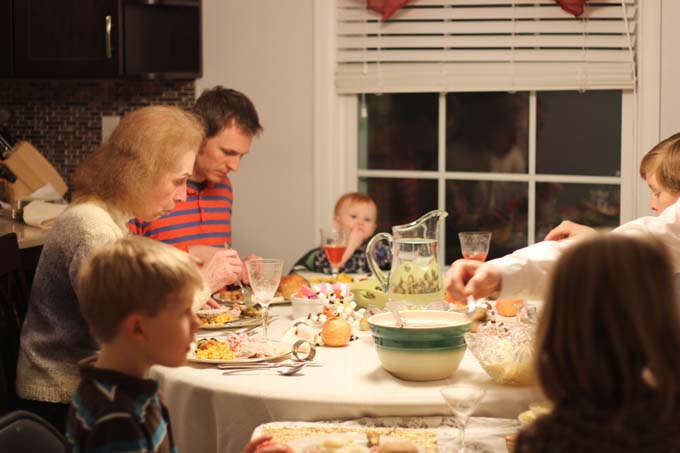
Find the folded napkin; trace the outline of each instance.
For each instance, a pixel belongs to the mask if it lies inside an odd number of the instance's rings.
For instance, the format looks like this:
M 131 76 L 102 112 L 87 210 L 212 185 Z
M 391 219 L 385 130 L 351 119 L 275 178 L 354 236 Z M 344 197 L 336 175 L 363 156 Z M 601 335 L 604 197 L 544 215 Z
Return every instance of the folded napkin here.
M 23 220 L 26 224 L 42 228 L 49 228 L 57 217 L 67 208 L 67 204 L 57 204 L 36 200 L 38 201 L 33 201 L 24 207 L 23 212 Z

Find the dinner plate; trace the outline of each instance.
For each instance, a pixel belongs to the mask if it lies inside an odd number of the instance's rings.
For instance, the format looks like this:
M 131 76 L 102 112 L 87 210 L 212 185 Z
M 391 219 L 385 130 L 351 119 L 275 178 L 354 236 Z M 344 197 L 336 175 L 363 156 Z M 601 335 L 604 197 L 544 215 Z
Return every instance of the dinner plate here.
M 231 360 L 223 359 L 202 359 L 197 357 L 194 351 L 197 343 L 191 343 L 191 350 L 187 355 L 187 361 L 198 363 L 218 364 L 227 363 L 231 364 L 248 363 L 252 363 L 268 361 L 279 359 L 284 357 L 291 353 L 292 348 L 290 344 L 273 340 L 268 340 L 268 345 L 272 347 L 273 351 L 272 355 L 255 358 L 236 358 Z M 216 339 L 220 340 L 220 338 L 216 338 Z
M 331 442 L 335 448 L 331 449 L 329 445 L 328 451 L 355 453 L 371 452 L 368 444 L 366 434 L 362 432 L 341 432 L 339 433 L 330 433 L 299 438 L 290 440 L 285 443 L 297 453 L 304 453 L 308 451 L 317 451 L 316 448 L 320 448 L 322 452 L 325 443 Z M 392 436 L 380 435 L 380 446 L 391 441 L 404 441 L 405 439 Z M 423 453 L 424 449 L 414 443 L 419 453 Z
M 219 293 L 216 293 L 211 296 L 213 300 L 223 305 L 227 305 L 232 306 L 230 305 L 234 303 L 243 304 L 243 301 L 239 300 L 233 300 L 228 298 L 224 298 L 220 297 Z M 281 296 L 276 296 L 270 301 L 270 305 L 285 303 L 291 302 L 286 300 Z
M 234 328 L 247 327 L 258 325 L 262 323 L 262 319 L 261 315 L 256 317 L 241 318 L 230 321 L 220 325 L 201 325 L 199 328 L 203 330 L 217 330 Z
M 295 273 L 299 274 L 310 282 L 310 284 L 318 284 L 321 282 L 317 282 L 311 281 L 317 279 L 327 279 L 331 277 L 330 275 L 322 273 L 309 271 L 295 271 Z M 365 273 L 347 273 L 347 275 L 352 276 L 354 283 L 365 279 L 371 274 Z M 350 282 L 346 282 L 349 284 Z

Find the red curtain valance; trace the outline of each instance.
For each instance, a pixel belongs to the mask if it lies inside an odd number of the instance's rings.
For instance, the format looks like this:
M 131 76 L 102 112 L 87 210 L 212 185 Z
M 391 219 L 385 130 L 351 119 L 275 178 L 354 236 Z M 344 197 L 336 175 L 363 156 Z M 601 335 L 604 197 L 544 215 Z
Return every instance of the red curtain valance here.
M 387 20 L 397 11 L 402 7 L 414 0 L 366 0 L 368 8 L 381 14 L 383 22 Z M 555 0 L 561 7 L 564 10 L 577 17 L 584 13 L 584 6 L 587 0 Z

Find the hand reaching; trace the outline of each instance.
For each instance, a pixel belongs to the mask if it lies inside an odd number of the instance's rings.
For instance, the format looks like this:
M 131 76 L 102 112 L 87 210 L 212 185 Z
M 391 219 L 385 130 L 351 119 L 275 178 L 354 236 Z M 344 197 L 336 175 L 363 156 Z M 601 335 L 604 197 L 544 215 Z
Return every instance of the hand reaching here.
M 236 251 L 231 249 L 220 250 L 215 252 L 208 262 L 203 265 L 201 271 L 208 287 L 212 293 L 227 285 L 235 283 L 237 279 L 241 278 L 243 272 L 242 263 Z
M 501 287 L 501 279 L 500 275 L 492 265 L 475 260 L 471 260 L 459 259 L 452 264 L 445 277 L 445 285 L 446 291 L 453 299 L 463 301 L 470 295 L 476 298 L 488 297 L 499 291 Z
M 557 241 L 578 236 L 590 234 L 596 232 L 593 228 L 567 220 L 561 222 L 558 226 L 552 229 L 546 236 L 544 240 L 553 241 Z

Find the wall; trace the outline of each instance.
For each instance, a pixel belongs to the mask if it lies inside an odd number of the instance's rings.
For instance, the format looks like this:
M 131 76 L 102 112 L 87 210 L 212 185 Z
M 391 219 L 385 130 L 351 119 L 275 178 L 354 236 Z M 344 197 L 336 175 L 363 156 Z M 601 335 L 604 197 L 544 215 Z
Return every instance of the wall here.
M 10 110 L 12 116 L 5 126 L 17 139 L 30 141 L 39 149 L 69 183 L 74 170 L 80 161 L 101 142 L 102 130 L 102 116 L 122 115 L 135 108 L 151 104 L 162 103 L 188 107 L 193 104 L 195 94 L 194 81 L 179 81 L 103 80 L 39 80 L 5 79 L 0 81 L 0 109 Z
M 218 84 L 240 90 L 249 96 L 257 108 L 265 132 L 254 140 L 250 154 L 245 157 L 238 172 L 232 175 L 235 195 L 233 226 L 234 246 L 242 255 L 253 253 L 263 256 L 284 258 L 286 270 L 307 250 L 317 245 L 318 234 L 313 227 L 313 85 L 313 0 L 221 0 L 203 2 L 204 56 L 204 77 L 197 81 L 197 93 Z
M 676 0 L 663 0 L 661 14 L 661 78 L 660 101 L 660 138 L 664 138 L 680 131 L 680 59 L 678 55 L 677 43 L 680 42 L 680 29 L 677 24 L 680 17 L 680 3 Z

